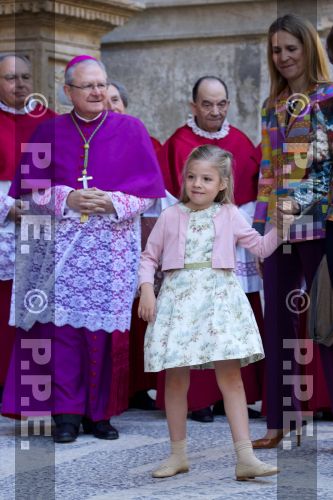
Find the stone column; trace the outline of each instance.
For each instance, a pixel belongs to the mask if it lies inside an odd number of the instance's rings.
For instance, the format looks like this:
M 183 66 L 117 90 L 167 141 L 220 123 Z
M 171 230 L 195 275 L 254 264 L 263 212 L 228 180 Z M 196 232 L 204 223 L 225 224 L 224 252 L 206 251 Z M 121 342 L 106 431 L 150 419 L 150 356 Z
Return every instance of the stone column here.
M 116 27 L 121 26 L 135 13 L 143 8 L 141 3 L 136 0 L 40 0 L 27 1 L 13 0 L 2 0 L 0 4 L 0 52 L 9 52 L 16 51 L 27 55 L 32 62 L 34 78 L 34 91 L 42 94 L 52 108 L 62 111 L 61 106 L 57 102 L 58 88 L 63 82 L 63 73 L 66 63 L 74 56 L 84 53 L 100 58 L 100 41 L 102 36 Z

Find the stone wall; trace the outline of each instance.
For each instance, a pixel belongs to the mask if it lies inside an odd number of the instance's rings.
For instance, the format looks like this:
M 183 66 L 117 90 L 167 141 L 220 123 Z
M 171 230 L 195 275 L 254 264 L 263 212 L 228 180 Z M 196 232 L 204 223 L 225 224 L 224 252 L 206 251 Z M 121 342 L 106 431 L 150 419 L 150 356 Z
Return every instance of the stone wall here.
M 317 26 L 323 37 L 333 23 L 333 0 L 280 2 L 265 0 L 245 1 L 235 0 L 215 1 L 188 0 L 148 0 L 144 11 L 136 15 L 124 26 L 116 29 L 102 39 L 102 56 L 111 77 L 124 83 L 129 90 L 130 100 L 128 112 L 141 118 L 154 136 L 163 142 L 187 118 L 192 87 L 197 78 L 205 74 L 214 74 L 223 78 L 229 87 L 231 104 L 229 115 L 230 121 L 250 136 L 255 143 L 260 142 L 260 107 L 268 93 L 268 78 L 266 58 L 266 33 L 269 26 L 276 17 L 291 11 L 309 17 Z
M 102 35 L 116 27 L 124 24 L 135 13 L 145 7 L 139 0 L 54 0 L 50 1 L 36 0 L 29 1 L 23 0 L 0 0 L 0 52 L 21 52 L 29 58 L 33 67 L 34 91 L 39 93 L 38 100 L 61 112 L 65 110 L 58 101 L 58 90 L 63 83 L 64 69 L 68 61 L 73 57 L 82 53 L 89 54 L 96 57 L 100 57 L 100 44 Z

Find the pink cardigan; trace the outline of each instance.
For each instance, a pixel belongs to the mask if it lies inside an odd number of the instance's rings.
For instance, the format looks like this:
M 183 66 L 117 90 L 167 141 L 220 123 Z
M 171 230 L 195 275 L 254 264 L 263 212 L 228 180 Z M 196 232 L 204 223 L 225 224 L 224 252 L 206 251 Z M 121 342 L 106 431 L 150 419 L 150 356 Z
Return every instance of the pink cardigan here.
M 272 254 L 282 241 L 278 236 L 275 226 L 263 237 L 249 225 L 236 206 L 231 204 L 224 204 L 213 219 L 215 230 L 215 237 L 212 254 L 212 268 L 234 269 L 236 262 L 236 244 L 239 244 L 261 258 L 267 257 Z M 184 268 L 184 260 L 187 228 L 189 222 L 190 214 L 184 211 L 177 204 L 164 210 L 158 219 L 148 239 L 146 247 L 141 256 L 139 271 L 139 285 L 146 282 L 154 284 L 154 275 L 160 261 L 162 265 L 162 271 Z

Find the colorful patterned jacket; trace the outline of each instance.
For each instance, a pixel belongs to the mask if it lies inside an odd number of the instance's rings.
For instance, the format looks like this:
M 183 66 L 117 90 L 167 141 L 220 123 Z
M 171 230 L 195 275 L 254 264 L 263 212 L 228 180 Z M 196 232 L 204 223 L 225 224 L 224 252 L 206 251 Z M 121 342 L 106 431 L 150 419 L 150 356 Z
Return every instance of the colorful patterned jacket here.
M 262 160 L 256 209 L 254 217 L 254 227 L 262 234 L 276 204 L 277 197 L 291 196 L 297 201 L 301 208 L 301 213 L 296 219 L 290 230 L 290 241 L 294 242 L 321 238 L 325 237 L 325 220 L 327 216 L 328 204 L 328 193 L 333 187 L 332 181 L 333 163 L 332 129 L 333 125 L 333 84 L 316 84 L 305 94 L 295 94 L 289 98 L 288 88 L 282 92 L 274 106 L 264 105 L 262 112 Z M 294 99 L 294 106 L 287 105 Z M 333 210 L 331 205 L 329 213 Z
M 324 100 L 320 104 L 320 110 L 322 114 L 322 119 L 326 126 L 328 141 L 331 157 L 332 160 L 333 156 L 333 98 Z M 327 219 L 333 222 L 333 173 L 332 175 L 330 189 L 328 197 L 328 208 Z

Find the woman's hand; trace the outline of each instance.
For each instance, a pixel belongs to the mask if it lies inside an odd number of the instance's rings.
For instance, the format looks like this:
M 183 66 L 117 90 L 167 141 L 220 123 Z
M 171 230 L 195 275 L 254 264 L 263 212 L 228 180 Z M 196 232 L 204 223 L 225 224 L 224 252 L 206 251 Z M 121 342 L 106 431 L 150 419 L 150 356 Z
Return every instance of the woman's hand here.
M 153 285 L 149 283 L 143 283 L 141 286 L 141 292 L 139 304 L 138 309 L 138 314 L 139 318 L 141 318 L 145 321 L 150 322 L 154 321 L 156 313 L 156 297 L 155 297 Z
M 100 190 L 96 188 L 91 188 L 87 189 L 81 189 L 73 191 L 68 195 L 67 199 L 67 203 L 68 207 L 75 211 L 85 215 L 102 214 L 110 214 L 115 212 L 112 202 L 107 192 Z
M 288 197 L 279 198 L 277 205 L 278 210 L 279 210 L 283 213 L 289 215 L 299 215 L 301 211 L 300 205 L 293 198 L 288 196 Z
M 270 218 L 270 223 L 275 226 L 276 226 L 279 237 L 284 240 L 288 238 L 289 229 L 291 225 L 295 219 L 291 212 L 294 208 L 290 205 L 283 210 L 281 208 L 278 202 L 277 208 Z

